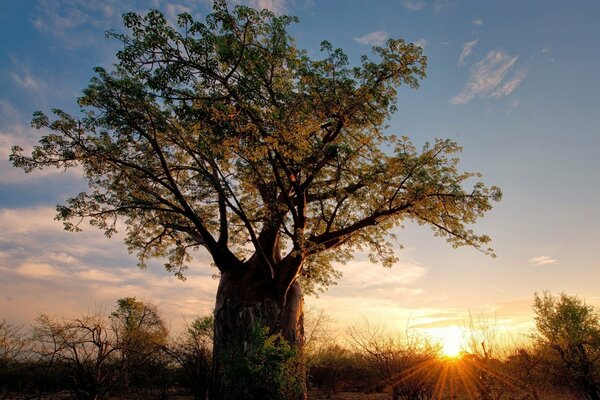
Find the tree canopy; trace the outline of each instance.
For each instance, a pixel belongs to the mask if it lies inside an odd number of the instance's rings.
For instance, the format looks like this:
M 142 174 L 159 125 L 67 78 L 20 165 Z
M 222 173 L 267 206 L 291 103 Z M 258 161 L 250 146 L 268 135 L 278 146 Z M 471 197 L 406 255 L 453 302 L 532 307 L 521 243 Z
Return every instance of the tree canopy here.
M 558 296 L 554 296 L 545 291 L 542 296 L 535 294 L 533 306 L 537 331 L 534 338 L 540 345 L 547 349 L 556 357 L 550 365 L 550 369 L 555 375 L 567 380 L 568 384 L 580 392 L 586 398 L 593 400 L 600 399 L 600 318 L 596 309 L 577 297 L 562 293 Z
M 390 39 L 353 67 L 344 52 L 323 41 L 320 58 L 314 59 L 295 45 L 286 28 L 297 19 L 241 6 L 231 9 L 221 0 L 204 22 L 195 21 L 190 14 L 181 14 L 173 27 L 159 11 L 124 15 L 126 33 L 108 32 L 123 44 L 113 71 L 95 68 L 96 75 L 79 100 L 81 113 L 78 117 L 56 109 L 52 118 L 37 111 L 32 126 L 49 130 L 29 156 L 15 146 L 11 156 L 13 164 L 28 171 L 51 166 L 66 168 L 81 165 L 90 189 L 58 206 L 58 216 L 68 230 L 78 231 L 84 218 L 110 236 L 116 231 L 118 219 L 126 223 L 126 246 L 139 257 L 141 267 L 152 257 L 168 257 L 167 269 L 182 278 L 193 249 L 206 248 L 220 272 L 257 264 L 266 278 L 283 291 L 300 276 L 306 291 L 328 285 L 337 276 L 331 262 L 345 262 L 357 250 L 367 250 L 373 260 L 390 266 L 395 260 L 389 231 L 406 219 L 429 226 L 455 246 L 470 245 L 492 255 L 487 236 L 474 233 L 469 227 L 501 197 L 499 188 L 478 183 L 466 189 L 467 180 L 479 174 L 458 171 L 458 145 L 450 140 L 437 140 L 418 149 L 406 138 L 386 134 L 386 122 L 395 111 L 398 86 L 417 88 L 425 73 L 427 60 L 419 46 L 397 39 Z

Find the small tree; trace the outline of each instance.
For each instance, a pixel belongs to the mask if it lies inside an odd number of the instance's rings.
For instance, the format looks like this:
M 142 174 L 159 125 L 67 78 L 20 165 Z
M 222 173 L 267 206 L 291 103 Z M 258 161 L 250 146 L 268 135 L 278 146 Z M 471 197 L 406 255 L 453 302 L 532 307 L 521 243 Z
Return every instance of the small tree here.
M 54 369 L 65 367 L 69 372 L 70 386 L 78 400 L 94 400 L 103 398 L 114 386 L 120 372 L 112 362 L 116 359 L 117 346 L 115 333 L 105 319 L 99 315 L 93 315 L 71 320 L 56 320 L 47 315 L 40 315 L 33 330 L 33 339 L 35 343 L 35 349 L 42 361 L 47 362 L 48 367 Z
M 31 349 L 30 347 L 31 341 L 27 334 L 23 333 L 22 327 L 13 324 L 5 320 L 0 320 L 0 398 L 5 399 L 14 391 L 19 389 L 19 385 L 24 383 L 19 381 L 23 374 L 24 363 L 27 361 L 31 354 Z
M 197 318 L 189 324 L 183 334 L 173 343 L 163 348 L 171 358 L 180 366 L 183 373 L 183 385 L 191 390 L 195 400 L 205 400 L 208 391 L 210 380 L 210 374 L 212 355 L 212 347 L 214 323 L 214 316 L 205 316 Z
M 308 308 L 305 312 L 304 326 L 305 340 L 305 352 L 308 357 L 318 351 L 320 347 L 332 344 L 337 338 L 331 328 L 331 323 L 333 322 L 333 318 L 326 313 L 324 309 L 314 308 Z
M 134 297 L 125 297 L 117 300 L 116 309 L 109 315 L 116 336 L 123 369 L 122 383 L 127 391 L 131 390 L 131 385 L 141 388 L 147 389 L 156 387 L 158 382 L 159 390 L 164 383 L 161 376 L 165 371 L 166 362 L 162 358 L 161 349 L 167 344 L 168 330 L 164 321 L 160 315 L 156 306 L 148 302 L 139 301 Z
M 536 292 L 533 307 L 537 331 L 534 336 L 535 340 L 541 345 L 549 349 L 556 357 L 552 366 L 555 372 L 566 378 L 573 388 L 588 399 L 593 400 L 600 400 L 600 326 L 599 317 L 597 312 L 594 308 L 575 296 L 570 296 L 563 293 L 556 297 L 545 291 L 540 297 Z
M 30 340 L 27 335 L 23 333 L 22 327 L 13 324 L 5 320 L 0 320 L 0 365 L 4 366 L 14 363 L 24 361 L 28 355 Z

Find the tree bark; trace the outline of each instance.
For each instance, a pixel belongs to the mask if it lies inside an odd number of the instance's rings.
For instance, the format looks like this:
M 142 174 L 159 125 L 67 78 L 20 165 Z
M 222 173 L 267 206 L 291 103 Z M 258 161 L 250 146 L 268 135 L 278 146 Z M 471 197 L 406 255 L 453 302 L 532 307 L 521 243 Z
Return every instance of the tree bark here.
M 233 268 L 222 273 L 217 294 L 214 314 L 215 318 L 213 353 L 213 382 L 210 400 L 240 400 L 239 379 L 231 372 L 232 364 L 243 362 L 254 350 L 253 336 L 260 328 L 267 328 L 269 335 L 280 334 L 297 352 L 300 361 L 296 373 L 301 385 L 297 398 L 306 400 L 305 369 L 303 359 L 304 332 L 303 297 L 299 282 L 293 282 L 285 294 L 279 293 L 273 281 L 265 278 L 262 267 L 245 264 L 243 268 Z M 265 394 L 258 394 L 249 393 L 247 399 L 264 398 Z

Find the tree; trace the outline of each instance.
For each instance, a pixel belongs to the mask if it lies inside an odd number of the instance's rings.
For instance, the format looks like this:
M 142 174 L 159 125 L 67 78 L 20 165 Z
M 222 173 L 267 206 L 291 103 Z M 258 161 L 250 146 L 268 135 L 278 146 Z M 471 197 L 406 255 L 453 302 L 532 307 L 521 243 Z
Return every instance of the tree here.
M 445 237 L 453 246 L 471 245 L 491 255 L 488 236 L 475 234 L 469 227 L 501 197 L 500 189 L 477 183 L 470 189 L 464 188 L 467 180 L 478 174 L 458 172 L 457 143 L 440 139 L 418 151 L 407 138 L 385 135 L 385 122 L 396 109 L 397 88 L 403 84 L 415 89 L 424 76 L 427 60 L 420 47 L 397 38 L 373 49 L 374 60 L 364 55 L 359 66 L 351 67 L 345 53 L 326 42 L 321 43 L 323 58 L 314 60 L 296 46 L 286 29 L 296 18 L 239 6 L 230 12 L 224 0 L 215 0 L 213 13 L 200 23 L 186 13 L 179 15 L 177 27 L 171 26 L 159 11 L 123 16 L 128 33 L 108 33 L 124 44 L 112 73 L 100 67 L 79 101 L 83 113 L 78 117 L 54 109 L 54 120 L 37 111 L 32 126 L 51 129 L 28 156 L 15 146 L 10 157 L 14 165 L 28 172 L 38 168 L 82 166 L 90 189 L 58 207 L 58 219 L 64 220 L 66 230 L 77 231 L 83 218 L 109 235 L 115 233 L 118 219 L 126 223 L 128 250 L 137 252 L 142 268 L 151 257 L 167 257 L 166 268 L 182 278 L 193 251 L 200 248 L 209 252 L 220 275 L 215 311 L 214 366 L 216 373 L 215 398 L 226 398 L 227 386 L 235 383 L 222 381 L 225 357 L 231 343 L 247 343 L 258 323 L 282 334 L 294 347 L 303 348 L 303 294 L 327 286 L 337 275 L 331 263 L 348 261 L 355 250 L 368 250 L 372 259 L 390 267 L 396 259 L 390 239 L 390 230 L 408 219 L 432 227 L 436 235 Z
M 587 304 L 575 296 L 570 296 L 563 293 L 556 297 L 545 291 L 542 296 L 535 294 L 533 306 L 537 331 L 534 337 L 539 344 L 551 350 L 558 358 L 552 367 L 563 377 L 582 395 L 591 400 L 596 400 L 600 399 L 600 338 L 600 323 L 598 314 L 593 306 Z
M 31 355 L 31 341 L 28 335 L 24 334 L 22 327 L 11 323 L 3 319 L 0 322 L 0 399 L 5 400 L 14 391 L 18 390 L 21 383 L 19 378 L 23 377 L 24 364 Z
M 13 324 L 3 319 L 4 320 L 0 320 L 0 366 L 4 367 L 17 362 L 24 361 L 29 350 L 30 339 L 22 332 L 22 327 Z
M 49 367 L 64 366 L 69 371 L 70 385 L 77 399 L 82 400 L 94 400 L 103 398 L 114 386 L 116 381 L 119 376 L 119 372 L 111 362 L 115 359 L 116 353 L 119 349 L 114 332 L 105 319 L 99 315 L 91 315 L 71 320 L 56 320 L 47 315 L 41 315 L 37 320 L 33 332 L 33 338 L 36 344 L 36 350 L 42 360 L 46 361 Z
M 125 387 L 125 391 L 129 390 L 131 385 L 146 389 L 156 386 L 154 382 L 160 382 L 158 375 L 165 370 L 165 363 L 161 356 L 161 348 L 166 347 L 168 336 L 168 330 L 155 305 L 148 302 L 139 301 L 134 297 L 126 297 L 117 300 L 117 304 L 110 317 L 120 351 L 119 352 L 123 368 L 122 383 Z
M 183 334 L 173 343 L 163 348 L 174 361 L 181 366 L 184 386 L 191 390 L 195 400 L 204 400 L 208 391 L 208 387 L 210 383 L 210 370 L 212 355 L 211 350 L 213 338 L 214 326 L 214 316 L 204 316 L 197 318 L 189 324 Z

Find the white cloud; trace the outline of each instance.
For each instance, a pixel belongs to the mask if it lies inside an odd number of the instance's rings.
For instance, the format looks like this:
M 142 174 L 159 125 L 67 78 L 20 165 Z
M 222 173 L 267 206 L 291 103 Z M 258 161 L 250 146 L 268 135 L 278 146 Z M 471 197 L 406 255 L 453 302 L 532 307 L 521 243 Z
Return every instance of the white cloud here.
M 180 4 L 173 3 L 166 4 L 164 9 L 166 18 L 173 24 L 176 24 L 178 15 L 184 13 L 192 13 L 192 10 L 190 8 Z
M 530 263 L 536 266 L 547 265 L 553 265 L 558 264 L 558 260 L 555 259 L 549 256 L 537 256 L 529 259 L 529 263 Z
M 502 97 L 507 96 L 514 91 L 519 84 L 524 80 L 527 74 L 527 67 L 520 67 L 515 73 L 512 77 L 504 82 L 501 87 L 500 87 L 491 94 L 491 97 L 498 99 Z
M 385 299 L 394 302 L 402 301 L 408 297 L 412 297 L 424 291 L 416 286 L 427 273 L 427 268 L 410 261 L 400 261 L 391 268 L 385 268 L 366 260 L 360 260 L 360 254 L 358 258 L 345 265 L 336 265 L 336 268 L 343 272 L 343 276 L 340 280 L 339 286 L 333 287 L 328 291 L 328 296 L 355 297 L 357 293 L 361 293 L 362 300 L 370 298 L 374 301 Z
M 10 72 L 10 76 L 13 82 L 21 88 L 31 93 L 43 96 L 47 93 L 47 88 L 43 81 L 34 75 L 28 65 L 29 63 L 23 61 L 12 55 L 10 57 L 12 67 L 12 71 Z M 2 109 L 3 119 L 5 118 L 4 104 L 1 104 Z M 10 117 L 10 119 L 15 120 L 15 117 Z
M 508 105 L 507 114 L 511 114 L 514 109 L 515 109 L 519 106 L 520 102 L 520 100 L 516 98 L 510 101 Z
M 525 67 L 520 67 L 516 72 L 512 72 L 519 56 L 511 56 L 501 50 L 491 50 L 485 58 L 477 62 L 471 69 L 470 77 L 462 91 L 450 100 L 452 104 L 465 104 L 470 102 L 473 98 L 477 97 L 485 99 L 491 98 L 498 99 L 508 95 L 513 92 L 516 88 L 526 77 L 527 71 Z
M 426 5 L 427 4 L 423 1 L 419 0 L 403 0 L 402 3 L 403 7 L 411 11 L 418 11 L 423 9 Z
M 57 176 L 61 175 L 65 180 L 71 180 L 82 181 L 83 177 L 82 169 L 79 167 L 72 168 L 66 171 L 58 168 L 47 168 L 43 170 L 36 170 L 26 175 L 23 170 L 15 168 L 10 164 L 9 157 L 13 146 L 17 145 L 23 148 L 25 154 L 30 153 L 34 146 L 42 136 L 42 132 L 17 122 L 4 121 L 0 120 L 3 126 L 0 129 L 0 167 L 3 171 L 0 175 L 0 184 L 19 183 L 26 181 L 34 181 L 51 176 Z M 4 104 L 9 104 L 4 102 L 0 102 L 0 114 L 3 114 Z
M 213 307 L 218 282 L 210 277 L 214 272 L 205 254 L 200 252 L 190 267 L 187 280 L 183 283 L 163 270 L 160 262 L 153 263 L 143 271 L 135 267 L 136 260 L 128 254 L 120 235 L 113 239 L 106 239 L 100 231 L 86 227 L 84 232 L 75 234 L 62 231 L 60 223 L 53 220 L 55 212 L 51 206 L 28 209 L 0 209 L 0 314 L 3 318 L 29 324 L 40 313 L 59 314 L 66 317 L 75 317 L 89 312 L 90 308 L 102 303 L 110 310 L 118 297 L 133 296 L 148 300 L 156 304 L 176 331 L 183 325 L 183 316 L 189 320 L 198 315 L 210 313 Z
M 463 46 L 460 56 L 459 55 L 458 65 L 461 66 L 465 65 L 465 61 L 467 57 L 468 57 L 472 54 L 474 46 L 477 44 L 478 40 L 477 39 L 472 41 L 464 43 Z
M 357 43 L 365 45 L 383 45 L 388 37 L 388 33 L 384 31 L 375 31 L 363 36 L 354 39 Z
M 46 279 L 63 278 L 66 276 L 64 272 L 47 263 L 26 262 L 21 264 L 15 269 L 16 273 L 20 275 L 28 278 L 39 279 Z
M 72 1 L 50 0 L 41 0 L 38 5 L 35 11 L 35 16 L 32 22 L 35 28 L 44 33 L 57 37 L 65 37 L 68 32 L 88 24 L 94 23 L 94 19 L 91 14 L 90 6 L 95 8 L 96 2 L 90 2 L 86 7 L 85 3 L 77 0 Z
M 282 14 L 286 12 L 288 8 L 287 1 L 285 0 L 246 0 L 247 5 L 254 8 L 261 9 L 268 9 L 276 14 Z
M 477 18 L 472 21 L 472 23 L 473 25 L 478 26 L 482 26 L 484 25 L 484 21 L 482 19 L 478 18 Z
M 11 73 L 11 77 L 15 83 L 22 87 L 26 89 L 34 90 L 39 89 L 40 85 L 37 80 L 33 77 L 28 69 L 24 69 L 20 72 L 14 71 Z
M 540 51 L 542 55 L 546 60 L 547 61 L 551 62 L 555 61 L 555 60 L 552 54 L 552 50 L 550 48 L 546 47 L 544 49 L 543 47 Z
M 444 9 L 448 7 L 452 4 L 452 0 L 436 0 L 434 4 L 434 11 L 436 12 L 440 12 L 444 10 Z
M 92 43 L 96 46 L 98 41 L 102 39 L 104 30 L 115 28 L 119 30 L 122 26 L 122 14 L 131 11 L 144 14 L 151 8 L 159 9 L 164 13 L 170 23 L 176 23 L 177 15 L 182 12 L 187 12 L 195 16 L 211 11 L 213 0 L 180 0 L 175 2 L 167 0 L 154 0 L 150 1 L 134 0 L 104 0 L 100 1 L 80 0 L 39 0 L 33 12 L 32 24 L 39 31 L 60 41 L 62 45 L 68 48 L 76 48 L 86 46 Z M 268 9 L 277 14 L 282 14 L 288 12 L 295 0 L 228 0 L 231 9 L 237 4 L 243 4 L 258 9 Z
M 423 50 L 428 43 L 428 40 L 422 38 L 418 40 L 414 42 L 413 42 L 416 46 L 421 47 Z
M 122 14 L 131 11 L 145 13 L 151 8 L 158 8 L 165 12 L 168 18 L 182 11 L 190 11 L 191 9 L 182 4 L 156 0 L 151 3 L 134 0 L 106 0 L 100 1 L 78 0 L 39 0 L 33 12 L 32 24 L 39 31 L 60 41 L 62 45 L 68 48 L 77 48 L 92 44 L 97 47 L 98 41 L 102 39 L 104 30 L 122 27 Z M 198 1 L 193 2 L 186 0 L 181 0 L 186 3 L 195 3 L 195 7 L 206 7 Z M 173 23 L 177 18 L 170 19 Z

